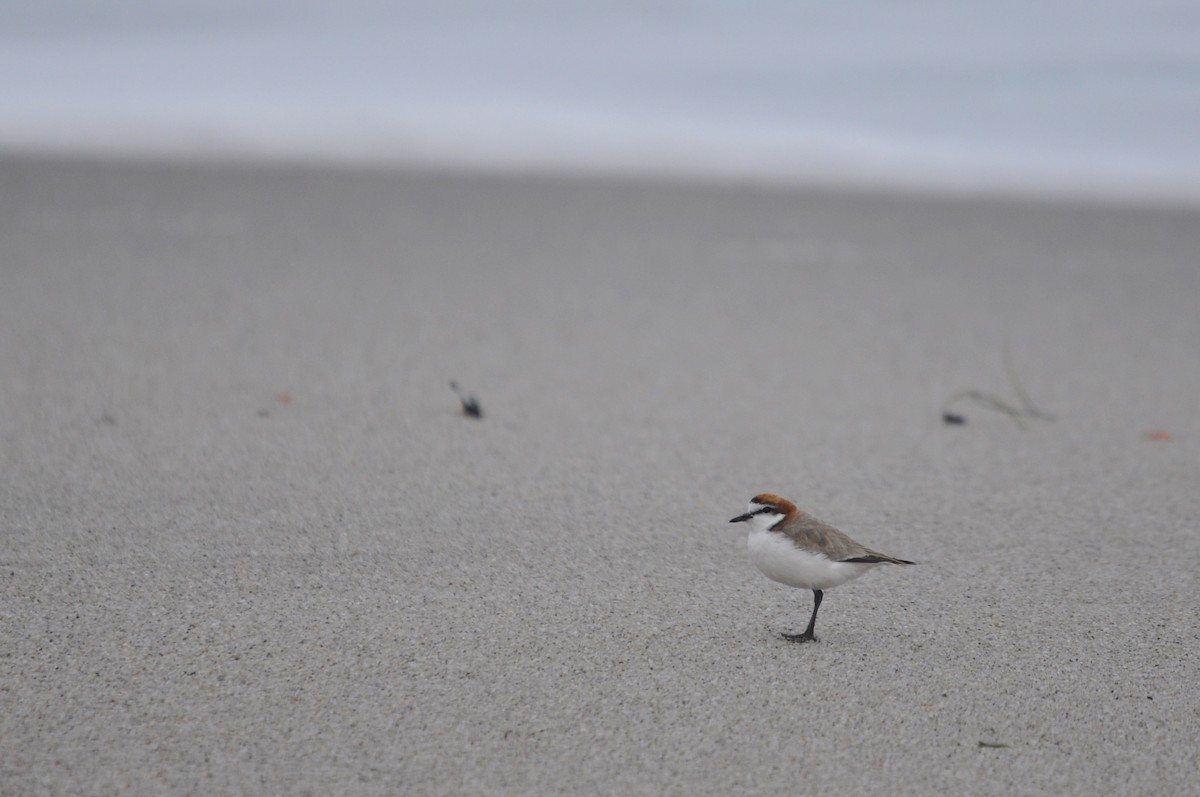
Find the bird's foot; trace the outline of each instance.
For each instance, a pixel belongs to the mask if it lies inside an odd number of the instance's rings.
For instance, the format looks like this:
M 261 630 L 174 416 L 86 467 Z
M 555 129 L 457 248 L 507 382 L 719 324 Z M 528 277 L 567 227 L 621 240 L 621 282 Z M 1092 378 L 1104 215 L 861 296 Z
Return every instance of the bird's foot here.
M 785 640 L 797 643 L 818 641 L 812 633 L 792 634 L 782 633 L 781 635 Z

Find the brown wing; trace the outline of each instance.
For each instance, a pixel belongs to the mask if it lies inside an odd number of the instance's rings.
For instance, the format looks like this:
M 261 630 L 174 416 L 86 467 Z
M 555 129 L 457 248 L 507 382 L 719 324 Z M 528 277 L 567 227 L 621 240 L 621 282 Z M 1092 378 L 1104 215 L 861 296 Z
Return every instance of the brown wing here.
M 914 564 L 912 562 L 888 556 L 867 548 L 833 527 L 799 510 L 795 517 L 775 528 L 799 547 L 812 552 L 823 554 L 833 561 L 848 562 L 875 563 Z
M 803 512 L 798 512 L 795 517 L 775 528 L 790 539 L 799 547 L 812 552 L 822 554 L 834 561 L 844 561 L 857 557 L 870 555 L 872 552 L 835 528 Z

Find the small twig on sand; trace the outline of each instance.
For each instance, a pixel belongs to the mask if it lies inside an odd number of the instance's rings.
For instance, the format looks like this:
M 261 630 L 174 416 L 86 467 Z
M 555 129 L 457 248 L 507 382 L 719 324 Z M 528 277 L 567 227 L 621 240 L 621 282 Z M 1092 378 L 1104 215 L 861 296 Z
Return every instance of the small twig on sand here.
M 1055 416 L 1040 410 L 1033 404 L 1017 375 L 1012 359 L 1010 346 L 1006 342 L 1003 348 L 1003 357 L 1005 368 L 1011 384 L 1021 400 L 1026 416 L 1047 420 L 1054 420 Z
M 465 416 L 478 419 L 483 417 L 482 409 L 478 401 L 474 395 L 468 395 L 463 392 L 455 381 L 451 380 L 449 385 L 458 397 L 462 406 L 462 411 Z
M 1007 415 L 1023 430 L 1027 428 L 1022 418 L 1031 418 L 1045 420 L 1054 420 L 1056 416 L 1038 409 L 1029 397 L 1018 377 L 1012 362 L 1010 349 L 1006 342 L 1003 351 L 1004 366 L 1011 385 L 1018 396 L 1022 406 L 1018 408 L 1004 401 L 993 394 L 974 389 L 963 390 L 954 394 L 943 404 L 942 421 L 948 425 L 963 425 L 967 421 L 963 414 L 951 411 L 951 405 L 961 399 L 970 399 L 984 406 Z
M 965 416 L 949 411 L 950 405 L 960 399 L 968 398 L 990 408 L 1008 415 L 1022 429 L 1026 428 L 1022 418 L 1023 412 L 991 394 L 972 389 L 959 392 L 950 397 L 944 405 L 943 414 L 943 419 L 947 424 L 960 425 L 965 423 Z

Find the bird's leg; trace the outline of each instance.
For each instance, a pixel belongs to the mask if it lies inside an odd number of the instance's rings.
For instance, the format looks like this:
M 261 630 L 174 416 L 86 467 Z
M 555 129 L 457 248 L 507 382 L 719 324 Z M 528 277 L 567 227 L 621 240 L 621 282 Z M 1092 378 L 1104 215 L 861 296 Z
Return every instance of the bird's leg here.
M 816 618 L 820 606 L 823 599 L 823 592 L 820 590 L 813 590 L 814 596 L 814 606 L 812 614 L 806 630 L 803 634 L 781 634 L 787 641 L 798 642 L 816 641 L 814 634 Z

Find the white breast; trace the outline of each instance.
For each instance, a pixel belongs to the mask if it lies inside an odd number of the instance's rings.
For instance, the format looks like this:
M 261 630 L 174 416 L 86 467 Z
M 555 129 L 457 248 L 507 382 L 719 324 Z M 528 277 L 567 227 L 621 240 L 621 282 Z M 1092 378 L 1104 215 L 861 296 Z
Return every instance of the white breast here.
M 748 536 L 748 551 L 750 559 L 763 574 L 774 581 L 798 588 L 818 590 L 825 590 L 841 584 L 865 573 L 876 565 L 872 563 L 857 563 L 835 562 L 823 555 L 812 553 L 796 547 L 792 541 L 780 534 L 763 530 L 752 530 Z

